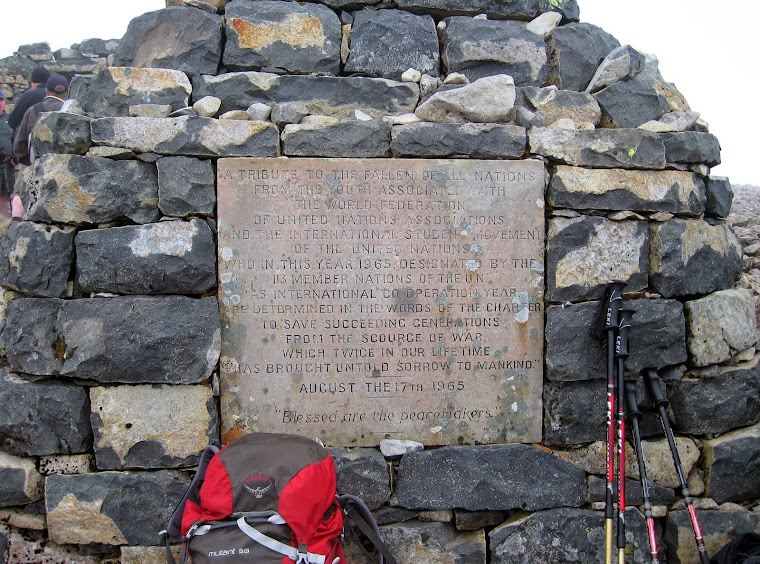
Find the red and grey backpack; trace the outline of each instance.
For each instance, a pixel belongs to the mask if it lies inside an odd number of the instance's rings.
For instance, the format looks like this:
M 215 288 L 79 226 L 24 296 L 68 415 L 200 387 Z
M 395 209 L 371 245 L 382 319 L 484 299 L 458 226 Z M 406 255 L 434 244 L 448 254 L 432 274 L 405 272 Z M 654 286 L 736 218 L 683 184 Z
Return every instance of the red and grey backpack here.
M 280 564 L 346 564 L 342 543 L 344 525 L 343 514 L 349 515 L 380 552 L 380 562 L 396 563 L 384 544 L 374 519 L 361 500 L 352 496 L 338 497 L 336 472 L 330 453 L 316 441 L 296 435 L 253 433 L 242 436 L 220 449 L 211 445 L 203 451 L 196 475 L 162 534 L 166 545 L 168 563 L 176 564 L 169 545 L 171 541 L 182 541 L 180 563 L 185 563 L 189 552 L 193 564 L 237 563 Z

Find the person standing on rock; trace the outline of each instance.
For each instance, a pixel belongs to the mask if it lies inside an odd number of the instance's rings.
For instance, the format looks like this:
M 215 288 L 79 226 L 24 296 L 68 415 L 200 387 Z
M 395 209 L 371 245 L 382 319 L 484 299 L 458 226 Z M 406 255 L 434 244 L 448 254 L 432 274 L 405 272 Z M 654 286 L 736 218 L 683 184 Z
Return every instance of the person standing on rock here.
M 4 95 L 0 90 L 0 216 L 10 216 L 10 195 L 13 191 L 14 179 L 14 167 L 16 163 L 13 153 L 13 128 L 8 124 L 9 116 L 5 112 L 6 100 Z
M 42 101 L 31 106 L 26 112 L 16 132 L 13 145 L 13 154 L 19 164 L 14 196 L 12 202 L 12 217 L 20 217 L 23 213 L 19 192 L 24 180 L 24 172 L 32 163 L 35 157 L 31 153 L 31 135 L 42 113 L 58 111 L 63 107 L 68 96 L 68 81 L 64 76 L 57 74 L 51 74 L 46 83 L 46 96 Z
M 14 109 L 11 113 L 8 122 L 12 129 L 16 131 L 20 124 L 26 111 L 33 105 L 42 101 L 46 95 L 46 83 L 50 76 L 50 72 L 45 68 L 41 66 L 35 68 L 30 76 L 31 88 L 22 94 L 16 103 Z

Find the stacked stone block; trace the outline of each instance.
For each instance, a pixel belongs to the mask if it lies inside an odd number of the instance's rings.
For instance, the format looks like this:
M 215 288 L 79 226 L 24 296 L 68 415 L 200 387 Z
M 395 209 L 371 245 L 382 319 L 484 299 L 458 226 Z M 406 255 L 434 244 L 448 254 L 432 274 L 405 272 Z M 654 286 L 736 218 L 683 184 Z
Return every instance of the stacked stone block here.
M 626 282 L 626 303 L 634 309 L 629 373 L 657 367 L 666 381 L 679 448 L 698 505 L 709 552 L 739 532 L 760 531 L 760 513 L 747 510 L 758 504 L 760 389 L 753 294 L 733 287 L 742 270 L 741 248 L 724 219 L 730 209 L 730 184 L 708 173 L 719 160 L 719 144 L 678 91 L 661 77 L 654 60 L 579 19 L 577 2 L 533 0 L 503 3 L 412 0 L 366 10 L 359 3 L 321 3 L 172 0 L 172 7 L 135 18 L 108 66 L 73 78 L 71 92 L 79 110 L 45 115 L 34 133 L 39 157 L 24 188 L 25 218 L 12 225 L 2 242 L 4 364 L 0 379 L 0 472 L 8 516 L 0 530 L 11 563 L 36 550 L 60 561 L 161 562 L 156 535 L 181 496 L 203 445 L 219 441 L 217 369 L 220 345 L 215 256 L 215 160 L 230 157 L 301 157 L 541 159 L 546 165 L 546 336 L 543 444 L 427 448 L 399 441 L 376 448 L 334 449 L 340 490 L 367 499 L 400 562 L 558 562 L 602 559 L 606 350 L 589 335 L 605 287 L 612 279 Z M 644 444 L 668 562 L 693 562 L 694 547 L 685 541 L 690 526 L 652 410 L 643 418 Z M 635 561 L 646 559 L 647 544 L 635 458 L 629 453 L 629 545 Z M 363 562 L 360 550 L 349 546 L 352 561 Z

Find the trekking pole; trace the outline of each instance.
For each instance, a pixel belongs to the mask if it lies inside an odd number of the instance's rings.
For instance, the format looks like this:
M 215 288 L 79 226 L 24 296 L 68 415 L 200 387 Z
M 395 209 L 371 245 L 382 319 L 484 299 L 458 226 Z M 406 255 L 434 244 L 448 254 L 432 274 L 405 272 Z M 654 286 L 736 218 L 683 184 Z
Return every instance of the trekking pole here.
M 659 564 L 659 556 L 648 482 L 646 474 L 646 465 L 643 451 L 641 443 L 641 437 L 639 424 L 642 414 L 639 409 L 637 395 L 636 382 L 631 380 L 625 381 L 625 387 L 629 417 L 633 424 L 634 444 L 636 451 L 644 504 L 644 513 L 646 521 L 648 533 L 651 558 L 652 564 Z
M 617 412 L 618 442 L 617 446 L 618 452 L 618 525 L 617 534 L 618 564 L 624 564 L 626 543 L 625 534 L 625 510 L 626 506 L 625 499 L 625 381 L 624 364 L 629 355 L 628 346 L 628 334 L 631 324 L 631 319 L 635 311 L 623 308 L 620 312 L 620 322 L 615 347 L 615 356 L 617 360 L 617 387 L 616 392 Z
M 622 302 L 622 291 L 625 285 L 621 282 L 613 282 L 607 286 L 604 299 L 601 304 L 600 312 L 593 332 L 598 339 L 606 332 L 607 338 L 607 394 L 606 417 L 607 430 L 606 447 L 606 487 L 605 510 L 605 564 L 612 564 L 613 544 L 614 509 L 614 473 L 615 464 L 614 460 L 615 430 L 614 420 L 615 396 L 615 345 L 619 321 L 619 313 Z
M 710 564 L 710 559 L 707 553 L 697 516 L 677 449 L 672 429 L 667 414 L 667 409 L 669 402 L 662 390 L 660 377 L 655 369 L 650 368 L 645 371 L 645 376 L 653 402 L 659 410 L 659 415 L 664 432 L 669 445 L 676 472 L 680 483 L 683 496 L 689 513 L 701 564 Z

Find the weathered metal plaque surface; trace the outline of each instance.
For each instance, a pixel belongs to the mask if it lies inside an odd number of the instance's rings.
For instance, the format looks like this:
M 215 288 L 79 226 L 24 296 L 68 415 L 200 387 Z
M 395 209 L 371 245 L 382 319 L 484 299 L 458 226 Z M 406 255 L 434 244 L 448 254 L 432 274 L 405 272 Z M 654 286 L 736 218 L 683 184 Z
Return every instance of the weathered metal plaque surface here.
M 544 167 L 539 161 L 311 159 L 247 159 L 218 160 L 219 299 L 222 310 L 221 408 L 224 441 L 251 431 L 295 433 L 319 438 L 331 446 L 377 445 L 384 438 L 416 440 L 429 445 L 541 441 L 542 421 Z

